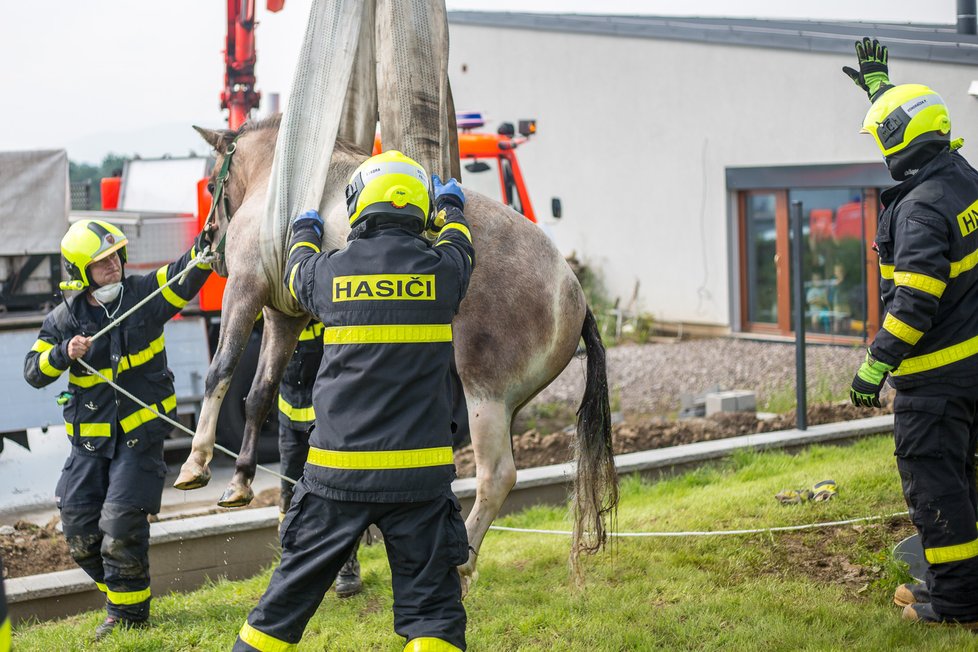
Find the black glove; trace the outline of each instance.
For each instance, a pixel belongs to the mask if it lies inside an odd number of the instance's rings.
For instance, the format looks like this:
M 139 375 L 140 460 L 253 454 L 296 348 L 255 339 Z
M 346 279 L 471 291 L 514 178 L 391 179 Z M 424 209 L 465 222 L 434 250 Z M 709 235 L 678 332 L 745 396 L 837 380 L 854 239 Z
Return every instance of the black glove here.
M 855 43 L 856 54 L 859 67 L 858 71 L 847 66 L 843 67 L 843 72 L 852 79 L 854 83 L 865 91 L 871 101 L 881 92 L 892 87 L 888 75 L 888 49 L 877 40 L 866 37 Z

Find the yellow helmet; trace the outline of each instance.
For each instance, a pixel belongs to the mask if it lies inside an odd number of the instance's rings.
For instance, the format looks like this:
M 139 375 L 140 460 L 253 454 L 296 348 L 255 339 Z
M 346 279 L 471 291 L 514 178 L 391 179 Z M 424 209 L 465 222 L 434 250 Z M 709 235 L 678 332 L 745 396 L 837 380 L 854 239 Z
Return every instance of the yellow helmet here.
M 62 289 L 80 290 L 89 286 L 91 282 L 86 268 L 91 264 L 105 258 L 114 252 L 119 251 L 120 260 L 123 264 L 127 261 L 126 247 L 128 240 L 119 228 L 107 222 L 99 220 L 81 220 L 71 225 L 61 242 L 61 251 L 66 269 L 71 280 L 61 284 Z
M 902 84 L 887 90 L 874 102 L 865 117 L 861 131 L 872 135 L 884 157 L 889 157 L 902 151 L 911 145 L 935 141 L 949 142 L 951 125 L 946 105 L 941 97 L 927 86 L 916 84 Z
M 419 233 L 425 228 L 430 208 L 428 176 L 423 167 L 397 150 L 390 150 L 369 158 L 355 170 L 346 189 L 346 199 L 350 225 L 353 226 L 370 215 L 381 214 L 392 216 L 409 223 L 416 220 Z

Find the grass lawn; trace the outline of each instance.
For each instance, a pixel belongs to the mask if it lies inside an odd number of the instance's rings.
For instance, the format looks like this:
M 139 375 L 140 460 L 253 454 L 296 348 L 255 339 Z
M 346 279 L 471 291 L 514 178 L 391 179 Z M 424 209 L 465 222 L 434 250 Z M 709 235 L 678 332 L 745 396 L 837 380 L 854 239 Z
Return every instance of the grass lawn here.
M 584 585 L 575 585 L 567 567 L 568 537 L 490 531 L 481 554 L 479 581 L 467 600 L 469 649 L 478 651 L 773 650 L 978 650 L 978 638 L 965 631 L 903 623 L 891 599 L 894 587 L 909 578 L 890 556 L 892 545 L 913 531 L 905 517 L 876 524 L 747 536 L 619 539 L 605 552 L 584 561 Z M 797 455 L 743 453 L 714 466 L 650 484 L 633 477 L 624 481 L 617 526 L 620 532 L 742 529 L 792 525 L 895 513 L 904 509 L 889 436 L 877 436 L 847 447 L 816 447 Z M 218 582 L 191 594 L 166 596 L 153 602 L 153 629 L 119 633 L 97 646 L 87 641 L 103 614 L 94 612 L 53 623 L 18 628 L 13 642 L 16 652 L 88 649 L 129 651 L 228 650 L 249 609 L 255 605 L 268 581 L 269 573 L 244 582 Z M 299 646 L 300 650 L 400 651 L 404 642 L 392 632 L 390 578 L 382 545 L 361 548 L 365 589 L 362 595 L 342 601 L 329 593 Z M 833 502 L 781 507 L 772 496 L 783 488 L 803 488 L 826 478 L 836 479 L 840 493 Z M 566 509 L 535 508 L 497 522 L 512 527 L 569 529 Z

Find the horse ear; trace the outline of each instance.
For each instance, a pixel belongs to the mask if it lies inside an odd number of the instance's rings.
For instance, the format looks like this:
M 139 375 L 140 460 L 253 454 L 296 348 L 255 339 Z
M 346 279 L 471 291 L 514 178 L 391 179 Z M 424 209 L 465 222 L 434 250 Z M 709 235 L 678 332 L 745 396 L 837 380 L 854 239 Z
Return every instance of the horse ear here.
M 229 130 L 211 130 L 194 125 L 193 127 L 201 136 L 205 141 L 221 154 L 225 154 L 228 147 L 234 138 L 234 132 Z

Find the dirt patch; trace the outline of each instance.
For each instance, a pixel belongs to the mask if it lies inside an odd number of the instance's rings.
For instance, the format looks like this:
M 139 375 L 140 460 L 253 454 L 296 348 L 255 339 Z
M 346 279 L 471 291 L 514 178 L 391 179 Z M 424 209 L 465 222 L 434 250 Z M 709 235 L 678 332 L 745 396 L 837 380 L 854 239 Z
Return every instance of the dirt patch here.
M 815 582 L 824 583 L 828 577 L 835 583 L 845 585 L 851 598 L 862 597 L 874 583 L 884 578 L 886 570 L 881 560 L 869 557 L 866 553 L 853 551 L 874 551 L 888 549 L 896 542 L 912 535 L 917 531 L 907 519 L 895 519 L 879 525 L 864 525 L 819 529 L 801 533 L 780 533 L 776 540 L 758 540 L 757 544 L 766 547 L 759 565 L 753 570 L 761 574 L 790 575 L 801 575 Z
M 627 453 L 764 432 L 769 432 L 794 428 L 796 423 L 796 414 L 793 410 L 770 419 L 758 419 L 753 413 L 721 413 L 710 417 L 677 420 L 656 416 L 633 415 L 613 427 L 613 446 L 615 454 Z M 518 469 L 562 463 L 573 460 L 574 426 L 566 426 L 561 430 L 544 435 L 539 428 L 532 428 L 512 438 L 515 462 Z M 889 413 L 889 408 L 869 410 L 855 407 L 847 403 L 813 405 L 807 409 L 808 425 L 815 425 L 864 418 Z M 475 477 L 474 454 L 470 445 L 455 452 L 455 461 L 459 477 Z
M 3 560 L 4 578 L 10 578 L 69 569 L 77 567 L 69 554 L 67 544 L 60 532 L 56 531 L 57 517 L 43 527 L 24 521 L 18 521 L 13 527 L 15 532 L 8 534 L 0 534 L 0 556 Z

